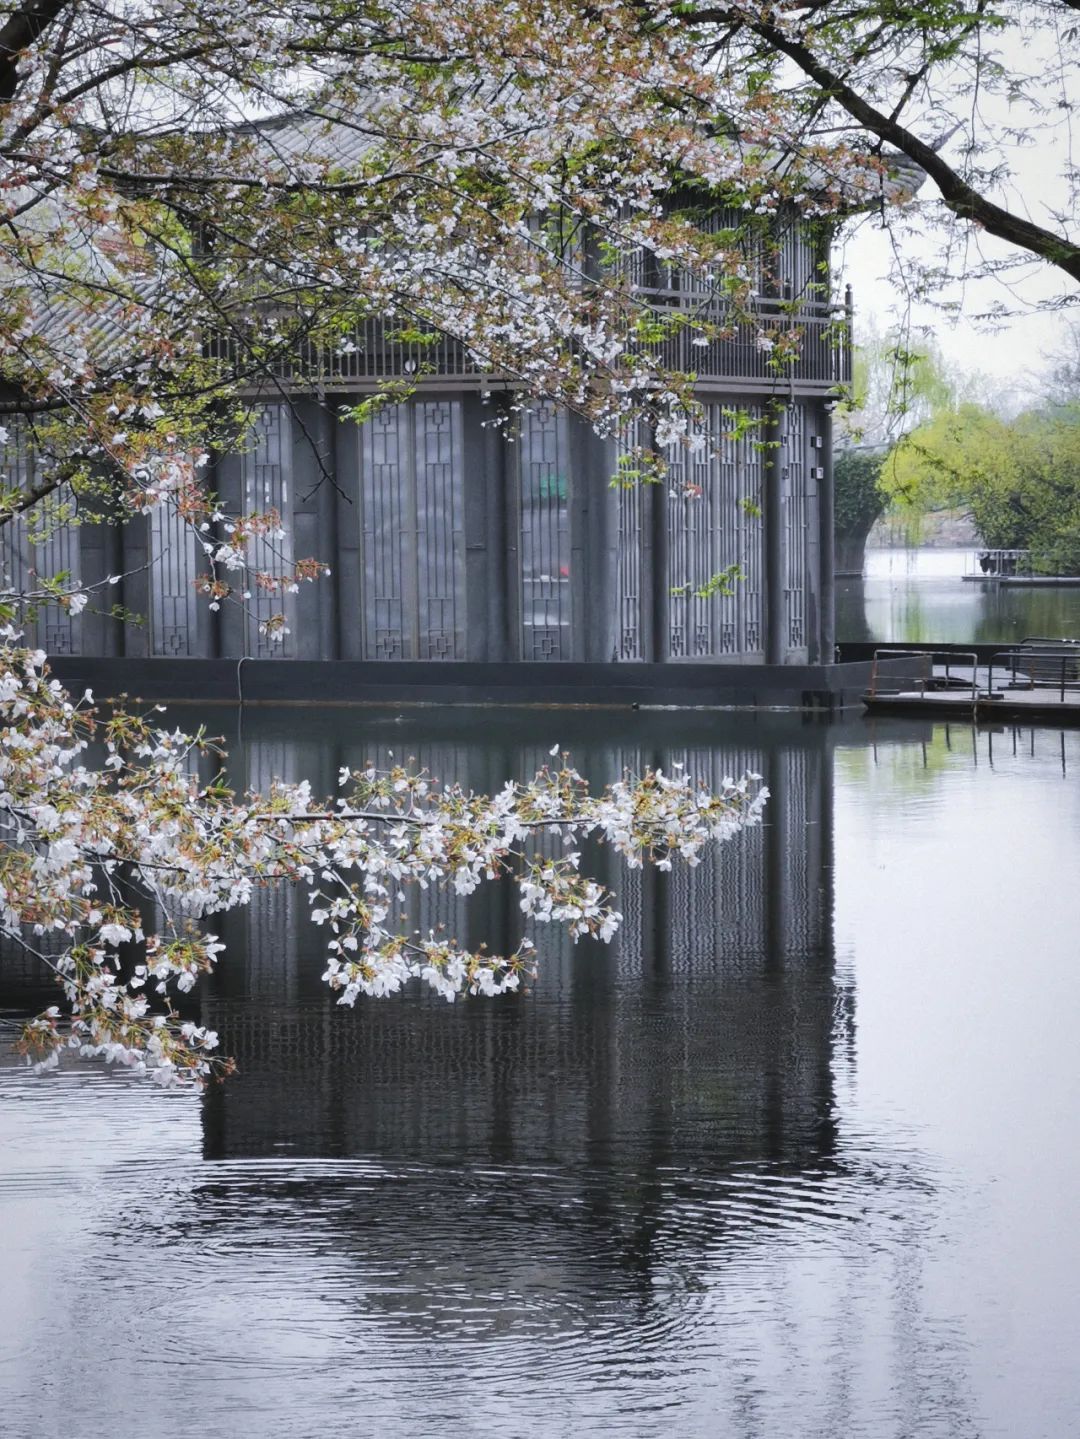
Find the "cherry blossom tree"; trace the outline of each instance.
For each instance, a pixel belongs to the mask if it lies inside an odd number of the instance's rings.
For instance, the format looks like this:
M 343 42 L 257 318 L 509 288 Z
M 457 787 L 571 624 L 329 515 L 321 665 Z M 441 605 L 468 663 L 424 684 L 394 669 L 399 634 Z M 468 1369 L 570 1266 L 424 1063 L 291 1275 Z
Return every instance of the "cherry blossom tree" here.
M 627 454 L 623 482 L 663 479 L 665 449 L 698 443 L 693 375 L 666 364 L 665 340 L 682 331 L 703 347 L 748 322 L 782 375 L 798 330 L 771 327 L 755 296 L 785 214 L 830 230 L 852 212 L 888 208 L 928 175 L 944 215 L 1078 280 L 1080 250 L 1069 228 L 1078 172 L 1066 156 L 1058 209 L 1009 194 L 1004 172 L 1010 146 L 1068 123 L 1075 98 L 1077 0 L 923 0 L 917 5 L 608 0 L 315 0 L 304 6 L 182 0 L 23 0 L 0 9 L 0 428 L 35 458 L 32 469 L 0 479 L 0 530 L 31 514 L 44 526 L 124 521 L 165 505 L 199 533 L 206 559 L 200 584 L 210 604 L 240 603 L 251 584 L 281 588 L 319 580 L 318 555 L 261 573 L 256 557 L 274 549 L 281 516 L 228 514 L 205 482 L 204 456 L 245 445 L 253 397 L 318 383 L 369 327 L 419 358 L 354 405 L 356 421 L 409 394 L 433 344 L 453 344 L 524 397 L 545 398 L 585 416 L 602 434 L 643 437 Z M 634 863 L 689 861 L 758 819 L 765 793 L 751 777 L 709 795 L 685 775 L 643 774 L 590 797 L 567 760 L 484 798 L 402 771 L 345 775 L 340 799 L 320 804 L 300 785 L 244 796 L 198 779 L 190 757 L 206 741 L 67 697 L 19 636 L 35 606 L 109 603 L 58 573 L 0 586 L 0 930 L 55 971 L 65 1003 L 29 1024 L 23 1043 L 39 1062 L 52 1063 L 67 1043 L 176 1079 L 213 1071 L 213 1036 L 185 1021 L 174 1003 L 218 955 L 207 920 L 271 883 L 302 883 L 328 936 L 327 981 L 346 1002 L 419 978 L 447 995 L 513 988 L 532 958 L 463 953 L 434 936 L 397 933 L 391 915 L 398 890 L 512 878 L 527 914 L 606 938 L 618 921 L 610 898 L 580 870 L 578 842 L 600 836 Z M 693 273 L 696 306 L 657 305 L 641 276 L 666 266 Z M 939 280 L 958 253 L 950 231 L 943 267 L 910 276 L 919 287 Z M 568 841 L 557 862 L 538 839 L 555 831 Z M 989 99 L 1012 106 L 1003 126 Z
M 243 603 L 246 589 L 315 583 L 324 569 L 317 555 L 261 572 L 256 557 L 274 548 L 281 516 L 228 514 L 205 482 L 205 456 L 245 445 L 254 396 L 318 384 L 368 325 L 420 356 L 413 373 L 394 373 L 350 411 L 357 421 L 410 393 L 432 343 L 452 343 L 523 396 L 547 399 L 583 415 L 602 433 L 645 437 L 628 451 L 624 482 L 661 478 L 666 447 L 699 444 L 692 375 L 666 365 L 664 339 L 683 331 L 703 346 L 749 321 L 781 375 L 798 337 L 763 318 L 756 295 L 783 214 L 823 224 L 879 195 L 890 164 L 837 137 L 786 144 L 787 111 L 747 71 L 733 106 L 731 74 L 702 62 L 697 35 L 682 24 L 684 5 L 613 0 L 315 0 L 306 5 L 163 0 L 26 0 L 0 10 L 0 424 L 34 464 L 0 481 L 0 530 L 27 515 L 43 526 L 123 522 L 165 505 L 198 533 L 206 559 L 200 584 L 209 604 Z M 347 776 L 340 801 L 318 804 L 302 785 L 244 797 L 194 778 L 188 759 L 201 742 L 65 695 L 20 636 L 37 605 L 108 605 L 108 587 L 80 589 L 64 573 L 9 580 L 0 591 L 0 930 L 55 971 L 65 1002 L 29 1025 L 23 1042 L 37 1062 L 52 1063 L 66 1044 L 173 1077 L 202 1078 L 213 1068 L 213 1037 L 184 1020 L 173 1003 L 218 954 L 205 921 L 270 883 L 304 883 L 330 936 L 327 981 L 347 1001 L 421 978 L 445 994 L 513 988 L 530 958 L 461 953 L 434 937 L 395 933 L 390 898 L 414 885 L 446 884 L 462 890 L 509 874 L 529 915 L 607 938 L 618 921 L 608 895 L 579 871 L 578 840 L 598 835 L 634 862 L 697 861 L 702 847 L 756 821 L 765 794 L 750 777 L 709 796 L 688 777 L 646 773 L 590 797 L 567 761 L 489 797 L 437 789 L 405 771 Z M 641 274 L 664 265 L 693 272 L 700 303 L 675 309 L 653 303 Z M 554 830 L 569 842 L 558 862 L 533 840 Z M 699 223 L 720 210 L 738 223 Z
M 727 90 L 660 5 L 647 25 L 629 0 L 579 7 L 562 0 L 362 3 L 264 6 L 39 0 L 10 10 L 0 30 L 0 367 L 0 411 L 28 426 L 37 458 L 34 484 L 4 494 L 0 517 L 33 507 L 65 483 L 104 515 L 122 517 L 167 499 L 195 524 L 223 523 L 196 474 L 201 456 L 243 438 L 245 392 L 281 388 L 302 354 L 309 383 L 373 320 L 422 347 L 437 336 L 450 337 L 487 370 L 585 415 L 606 434 L 648 421 L 647 472 L 667 444 L 693 431 L 693 377 L 664 367 L 660 340 L 683 328 L 704 345 L 751 312 L 755 277 L 747 255 L 788 199 L 808 218 L 878 190 L 882 165 L 834 144 L 808 147 L 779 171 L 769 157 L 771 121 L 729 143 L 723 136 Z M 691 310 L 653 307 L 640 286 L 640 257 L 694 269 L 703 301 Z M 736 209 L 746 223 L 712 230 L 662 203 L 674 183 Z M 251 529 L 210 548 L 209 585 L 219 601 Z M 358 418 L 406 392 L 408 376 L 397 375 L 358 408 Z M 314 564 L 284 582 L 315 577 Z

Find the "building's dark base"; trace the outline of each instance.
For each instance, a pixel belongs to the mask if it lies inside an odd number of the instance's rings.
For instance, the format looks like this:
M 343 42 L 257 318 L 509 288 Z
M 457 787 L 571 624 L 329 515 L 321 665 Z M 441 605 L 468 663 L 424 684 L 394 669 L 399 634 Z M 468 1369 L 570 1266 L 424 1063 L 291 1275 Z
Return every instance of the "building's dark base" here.
M 836 711 L 859 708 L 870 679 L 871 665 L 865 661 L 827 665 L 754 666 L 713 664 L 583 663 L 366 662 L 101 658 L 62 656 L 49 660 L 54 674 L 74 694 L 90 688 L 98 700 L 113 700 L 123 695 L 147 701 L 241 704 L 453 704 L 639 707 L 658 706 Z

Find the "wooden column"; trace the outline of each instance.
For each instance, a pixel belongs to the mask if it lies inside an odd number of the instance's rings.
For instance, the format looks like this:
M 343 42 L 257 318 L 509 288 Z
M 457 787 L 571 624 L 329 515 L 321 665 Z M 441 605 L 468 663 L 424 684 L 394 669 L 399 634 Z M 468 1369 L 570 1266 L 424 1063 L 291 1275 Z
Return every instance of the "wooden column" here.
M 783 664 L 785 652 L 784 574 L 783 569 L 784 554 L 783 535 L 782 484 L 783 451 L 781 442 L 782 428 L 782 410 L 777 403 L 770 407 L 765 432 L 767 448 L 764 481 L 764 545 L 765 579 L 764 589 L 766 629 L 765 660 L 767 664 Z

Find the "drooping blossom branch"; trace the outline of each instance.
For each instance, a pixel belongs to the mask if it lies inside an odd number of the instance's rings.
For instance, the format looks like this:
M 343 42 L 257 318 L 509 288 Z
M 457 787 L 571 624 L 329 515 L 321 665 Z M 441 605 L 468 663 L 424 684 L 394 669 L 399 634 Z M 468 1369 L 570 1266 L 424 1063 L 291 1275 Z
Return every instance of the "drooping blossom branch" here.
M 488 797 L 401 767 L 340 772 L 340 798 L 320 807 L 307 784 L 275 784 L 267 794 L 234 795 L 220 777 L 206 783 L 192 759 L 210 748 L 205 737 L 164 730 L 152 716 L 97 712 L 89 695 L 74 703 L 47 673 L 43 654 L 9 645 L 0 652 L 0 938 L 31 950 L 55 977 L 64 999 L 25 1025 L 20 1045 L 33 1063 L 52 1068 L 68 1049 L 152 1073 L 161 1083 L 200 1081 L 230 1066 L 216 1055 L 216 1035 L 183 1016 L 181 997 L 214 967 L 223 946 L 207 926 L 216 914 L 247 904 L 266 886 L 298 885 L 308 894 L 313 922 L 328 929 L 325 979 L 342 1003 L 393 993 L 414 978 L 448 998 L 516 990 L 537 961 L 528 940 L 507 956 L 464 948 L 434 932 L 410 932 L 394 917 L 409 894 L 432 887 L 462 896 L 500 878 L 517 886 L 521 913 L 535 922 L 563 925 L 573 937 L 612 938 L 621 920 L 611 893 L 581 870 L 581 843 L 596 839 L 633 866 L 697 864 L 708 845 L 727 841 L 759 822 L 768 792 L 752 774 L 712 792 L 681 771 L 627 776 L 593 796 L 564 754 L 526 782 L 510 782 Z M 91 743 L 102 758 L 89 764 Z

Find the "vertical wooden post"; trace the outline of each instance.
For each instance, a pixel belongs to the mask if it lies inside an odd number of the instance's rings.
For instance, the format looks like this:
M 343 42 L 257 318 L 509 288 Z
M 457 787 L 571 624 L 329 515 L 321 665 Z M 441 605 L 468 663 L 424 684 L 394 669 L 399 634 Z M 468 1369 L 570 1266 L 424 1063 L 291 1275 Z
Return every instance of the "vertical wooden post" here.
M 764 480 L 764 534 L 766 635 L 765 660 L 768 665 L 784 663 L 785 646 L 783 509 L 782 504 L 782 470 L 784 459 L 781 441 L 782 431 L 782 405 L 774 403 L 770 406 L 765 432 L 767 447 Z
M 832 402 L 828 401 L 823 408 L 820 419 L 820 433 L 822 445 L 819 455 L 821 474 L 818 484 L 819 543 L 820 565 L 820 639 L 819 662 L 829 664 L 834 660 L 836 639 L 835 628 L 835 491 L 834 486 Z

